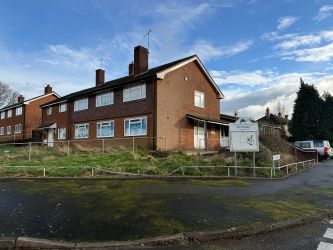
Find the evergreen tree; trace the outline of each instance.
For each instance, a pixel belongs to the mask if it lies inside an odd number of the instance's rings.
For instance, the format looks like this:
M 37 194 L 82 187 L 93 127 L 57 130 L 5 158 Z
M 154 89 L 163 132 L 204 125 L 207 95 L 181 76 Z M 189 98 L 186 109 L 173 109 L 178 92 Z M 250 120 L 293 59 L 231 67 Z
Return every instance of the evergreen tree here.
M 323 96 L 324 103 L 321 115 L 320 126 L 320 128 L 318 132 L 321 134 L 321 138 L 333 142 L 333 97 L 327 92 L 325 92 Z
M 306 84 L 301 78 L 300 81 L 300 88 L 297 93 L 297 97 L 295 101 L 294 107 L 294 111 L 292 119 L 292 123 L 291 132 L 294 140 L 320 139 L 322 139 L 321 113 L 322 113 L 324 101 L 320 96 L 318 92 L 313 85 Z

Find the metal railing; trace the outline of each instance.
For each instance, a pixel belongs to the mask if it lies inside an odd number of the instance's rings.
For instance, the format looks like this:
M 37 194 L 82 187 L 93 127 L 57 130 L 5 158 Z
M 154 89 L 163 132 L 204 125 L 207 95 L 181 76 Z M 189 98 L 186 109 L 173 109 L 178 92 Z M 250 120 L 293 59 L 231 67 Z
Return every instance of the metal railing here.
M 52 141 L 36 142 L 0 143 L 0 156 L 14 154 L 24 157 L 30 161 L 34 158 L 44 155 L 55 156 L 71 156 L 72 154 L 99 153 L 105 153 L 112 152 L 116 150 L 123 149 L 135 151 L 140 150 L 157 150 L 167 151 L 167 139 L 163 137 L 130 137 L 128 138 L 111 138 L 107 139 L 67 140 Z
M 316 164 L 316 159 L 312 159 L 312 160 L 303 161 L 289 164 L 278 167 L 272 168 L 274 167 L 255 167 L 256 170 L 267 170 L 270 174 L 270 178 L 273 178 L 276 174 L 276 170 L 280 171 L 284 169 L 286 169 L 286 173 L 288 176 L 290 168 L 291 169 L 295 167 L 296 173 L 300 167 L 304 167 L 302 168 L 305 169 L 305 167 L 309 167 Z M 238 170 L 244 169 L 248 169 L 253 170 L 253 167 L 245 166 L 181 166 L 176 169 L 168 175 L 172 175 L 176 173 L 181 171 L 181 172 L 184 177 L 185 173 L 184 169 L 195 169 L 206 168 L 215 169 L 213 168 L 227 169 L 227 177 L 236 176 L 239 171 Z M 235 173 L 235 175 L 231 175 L 231 171 L 230 170 Z

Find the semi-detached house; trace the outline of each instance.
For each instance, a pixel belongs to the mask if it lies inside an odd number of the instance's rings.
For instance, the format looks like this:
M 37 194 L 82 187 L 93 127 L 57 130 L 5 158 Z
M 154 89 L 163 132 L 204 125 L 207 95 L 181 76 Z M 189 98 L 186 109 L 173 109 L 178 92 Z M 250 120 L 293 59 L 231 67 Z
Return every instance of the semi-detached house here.
M 42 105 L 42 118 L 43 124 L 39 127 L 44 130 L 44 139 L 50 142 L 65 140 L 79 140 L 92 141 L 98 139 L 112 139 L 120 144 L 125 142 L 131 138 L 150 138 L 149 143 L 156 149 L 164 149 L 166 145 L 168 149 L 210 149 L 220 147 L 222 126 L 229 126 L 220 120 L 220 101 L 223 97 L 222 92 L 207 71 L 199 58 L 195 55 L 153 68 L 148 69 L 148 50 L 140 45 L 134 48 L 134 61 L 129 66 L 129 75 L 112 81 L 104 82 L 104 71 L 100 69 L 96 70 L 96 86 L 76 92 Z
M 21 94 L 18 98 L 17 103 L 10 105 L 4 107 L 0 109 L 0 142 L 18 142 L 35 140 L 40 141 L 41 137 L 39 139 L 39 127 L 42 123 L 42 111 L 40 105 L 44 104 L 59 98 L 60 96 L 52 90 L 52 86 L 48 85 L 44 89 L 44 94 L 27 100 L 25 100 Z

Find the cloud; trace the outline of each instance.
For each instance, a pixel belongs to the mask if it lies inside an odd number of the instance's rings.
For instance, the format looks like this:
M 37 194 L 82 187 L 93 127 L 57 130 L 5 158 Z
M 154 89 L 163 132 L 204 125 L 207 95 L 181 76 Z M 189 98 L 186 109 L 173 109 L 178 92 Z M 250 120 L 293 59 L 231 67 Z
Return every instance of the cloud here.
M 284 60 L 287 60 L 301 62 L 329 62 L 333 57 L 333 30 L 324 30 L 317 33 L 311 34 L 287 34 L 280 38 L 281 41 L 272 47 L 276 50 L 275 56 L 279 57 Z
M 318 89 L 321 94 L 325 91 L 333 92 L 333 75 L 319 72 L 307 73 L 309 72 L 291 72 L 282 74 L 275 70 L 257 70 L 248 72 L 240 71 L 212 71 L 211 73 L 214 79 L 219 85 L 225 96 L 221 103 L 221 113 L 233 114 L 235 110 L 238 110 L 240 115 L 251 117 L 257 119 L 264 115 L 266 107 L 270 107 L 274 112 L 273 107 L 279 102 L 283 103 L 287 109 L 287 114 L 291 115 L 293 111 L 293 106 L 299 86 L 299 78 L 302 77 L 304 81 L 310 84 L 314 84 Z
M 333 6 L 331 5 L 323 5 L 319 10 L 317 15 L 313 18 L 315 21 L 319 22 L 331 16 L 333 12 Z
M 278 20 L 277 30 L 281 31 L 282 30 L 286 29 L 287 28 L 297 21 L 298 19 L 298 17 L 290 16 L 283 16 L 285 17 L 280 17 Z
M 237 43 L 231 46 L 214 46 L 210 43 L 207 41 L 203 40 L 199 40 L 194 44 L 192 46 L 189 50 L 189 52 L 184 53 L 187 54 L 198 54 L 200 58 L 204 61 L 208 61 L 214 59 L 227 58 L 236 55 L 245 51 L 249 49 L 253 43 L 251 40 L 237 42 Z

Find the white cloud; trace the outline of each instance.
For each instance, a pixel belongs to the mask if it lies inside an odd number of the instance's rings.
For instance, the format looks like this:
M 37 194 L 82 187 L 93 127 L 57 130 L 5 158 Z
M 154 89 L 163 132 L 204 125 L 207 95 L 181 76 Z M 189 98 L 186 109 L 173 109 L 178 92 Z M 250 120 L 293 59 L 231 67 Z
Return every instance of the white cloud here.
M 212 59 L 223 58 L 227 58 L 243 52 L 249 49 L 253 43 L 251 40 L 238 42 L 235 44 L 231 46 L 222 46 L 218 47 L 213 45 L 207 41 L 203 40 L 199 40 L 192 46 L 186 54 L 198 54 L 200 58 L 204 61 L 208 61 Z
M 280 17 L 278 20 L 277 30 L 281 30 L 280 31 L 285 29 L 292 25 L 294 23 L 298 20 L 298 17 L 290 16 L 283 16 L 285 17 Z
M 285 60 L 288 60 L 302 62 L 326 62 L 330 61 L 333 57 L 333 30 L 324 30 L 314 34 L 304 34 L 300 35 L 292 34 L 286 35 L 279 40 L 283 40 L 272 47 L 277 51 L 276 56 L 280 57 Z
M 323 5 L 319 10 L 317 15 L 313 18 L 318 22 L 319 22 L 331 16 L 333 12 L 333 6 L 331 5 Z
M 215 81 L 218 82 L 225 96 L 221 103 L 221 112 L 231 114 L 236 110 L 238 110 L 240 115 L 251 117 L 257 119 L 264 115 L 266 107 L 270 107 L 273 113 L 273 107 L 279 102 L 283 103 L 286 107 L 288 116 L 292 114 L 294 101 L 296 97 L 296 93 L 299 88 L 299 78 L 302 77 L 304 81 L 310 84 L 314 84 L 318 89 L 321 95 L 324 91 L 328 91 L 333 94 L 333 75 L 319 72 L 310 73 L 304 72 L 293 72 L 281 74 L 279 72 L 272 70 L 258 70 L 249 72 L 239 71 L 233 71 L 229 72 L 223 71 L 212 71 L 211 73 Z M 252 85 L 254 81 L 257 85 Z

